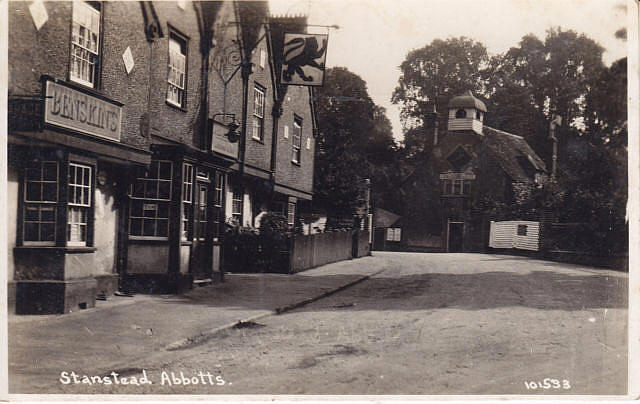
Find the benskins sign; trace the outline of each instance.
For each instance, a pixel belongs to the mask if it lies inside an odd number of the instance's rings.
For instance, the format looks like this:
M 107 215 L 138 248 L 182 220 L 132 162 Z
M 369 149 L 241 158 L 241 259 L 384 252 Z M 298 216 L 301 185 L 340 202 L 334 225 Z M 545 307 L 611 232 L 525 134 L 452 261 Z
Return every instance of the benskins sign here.
M 121 130 L 122 108 L 119 106 L 57 83 L 47 80 L 46 85 L 45 123 L 116 141 L 120 141 Z

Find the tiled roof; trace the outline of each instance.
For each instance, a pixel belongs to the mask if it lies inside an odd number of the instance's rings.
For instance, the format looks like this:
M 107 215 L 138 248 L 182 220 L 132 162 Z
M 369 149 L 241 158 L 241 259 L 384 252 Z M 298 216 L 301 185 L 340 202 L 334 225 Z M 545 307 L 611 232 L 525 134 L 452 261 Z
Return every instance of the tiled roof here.
M 502 168 L 514 181 L 523 182 L 531 182 L 533 179 L 527 173 L 523 164 L 529 164 L 537 171 L 546 171 L 546 167 L 544 162 L 529 145 L 523 137 L 486 126 L 483 126 L 483 134 L 485 135 L 487 147 L 497 159 Z
M 401 217 L 401 216 L 384 209 L 380 208 L 375 208 L 374 215 L 374 226 L 378 228 L 384 228 L 393 226 Z

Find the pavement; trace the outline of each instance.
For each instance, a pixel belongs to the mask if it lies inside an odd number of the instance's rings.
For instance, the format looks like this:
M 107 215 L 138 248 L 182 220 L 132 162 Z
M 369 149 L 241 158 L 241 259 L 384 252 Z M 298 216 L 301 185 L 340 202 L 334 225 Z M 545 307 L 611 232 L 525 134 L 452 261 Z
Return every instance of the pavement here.
M 63 370 L 99 374 L 115 371 L 126 372 L 137 359 L 160 357 L 168 352 L 203 343 L 220 331 L 235 326 L 241 327 L 261 318 L 285 312 L 329 295 L 364 280 L 386 268 L 386 261 L 377 260 L 373 257 L 365 257 L 356 260 L 342 261 L 292 275 L 278 274 L 226 274 L 224 283 L 196 288 L 182 295 L 136 295 L 132 297 L 113 296 L 106 301 L 98 301 L 96 307 L 63 315 L 20 316 L 10 315 L 8 319 L 9 349 L 9 392 L 16 393 L 37 390 L 39 384 L 46 385 L 57 379 Z

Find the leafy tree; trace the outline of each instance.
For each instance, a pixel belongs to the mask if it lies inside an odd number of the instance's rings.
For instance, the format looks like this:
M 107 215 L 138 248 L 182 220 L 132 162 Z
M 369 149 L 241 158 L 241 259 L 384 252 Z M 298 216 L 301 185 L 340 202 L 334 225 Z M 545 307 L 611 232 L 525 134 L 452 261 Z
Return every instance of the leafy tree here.
M 471 89 L 476 95 L 484 89 L 484 80 L 481 70 L 490 62 L 485 46 L 479 42 L 463 37 L 444 40 L 436 39 L 424 47 L 410 52 L 400 66 L 401 76 L 392 96 L 392 103 L 401 105 L 401 118 L 406 132 L 405 145 L 417 151 L 428 149 L 427 141 L 433 138 L 428 135 L 433 132 L 434 121 L 428 119 L 436 103 L 439 114 L 439 127 L 441 131 L 446 130 L 446 106 L 449 99 Z
M 486 77 L 486 96 L 489 100 L 487 119 L 487 124 L 508 131 L 525 136 L 530 144 L 546 161 L 550 162 L 551 147 L 548 138 L 548 124 L 554 113 L 562 116 L 564 123 L 563 129 L 558 133 L 562 148 L 566 149 L 568 137 L 583 134 L 586 129 L 585 125 L 587 97 L 595 86 L 604 67 L 602 60 L 603 48 L 590 38 L 570 30 L 566 31 L 557 28 L 548 30 L 544 42 L 533 35 L 524 36 L 518 46 L 510 49 L 504 54 L 493 57 L 484 73 Z
M 317 156 L 315 168 L 315 203 L 325 209 L 332 220 L 352 217 L 362 205 L 364 201 L 365 179 L 371 178 L 374 192 L 384 193 L 390 182 L 388 167 L 392 166 L 395 158 L 395 143 L 392 136 L 391 126 L 384 109 L 373 102 L 368 93 L 366 84 L 360 77 L 344 68 L 338 67 L 325 70 L 325 85 L 316 92 L 316 108 L 318 116 L 319 136 L 317 140 Z

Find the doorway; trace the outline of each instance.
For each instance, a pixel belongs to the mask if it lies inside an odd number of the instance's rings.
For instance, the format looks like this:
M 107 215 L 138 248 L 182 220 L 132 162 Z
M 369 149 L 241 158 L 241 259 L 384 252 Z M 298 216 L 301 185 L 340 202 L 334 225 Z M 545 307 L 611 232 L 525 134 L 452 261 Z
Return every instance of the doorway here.
M 448 235 L 447 252 L 463 252 L 463 244 L 464 226 L 464 222 L 454 221 L 448 221 Z
M 193 247 L 191 267 L 191 273 L 195 282 L 211 281 L 211 262 L 212 240 L 210 227 L 208 222 L 210 214 L 208 204 L 210 188 L 209 181 L 199 179 L 196 183 L 195 195 L 195 209 Z

